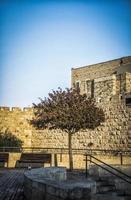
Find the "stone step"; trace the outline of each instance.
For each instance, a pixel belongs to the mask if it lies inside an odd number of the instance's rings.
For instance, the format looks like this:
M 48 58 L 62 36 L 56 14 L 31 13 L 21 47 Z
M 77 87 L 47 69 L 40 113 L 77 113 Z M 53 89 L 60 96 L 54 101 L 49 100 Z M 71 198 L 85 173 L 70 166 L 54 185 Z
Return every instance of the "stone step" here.
M 117 195 L 116 198 L 116 200 L 131 200 L 131 195 Z
M 92 196 L 91 199 L 92 200 L 116 200 L 116 198 L 117 194 L 115 193 L 109 192 L 105 194 L 103 194 L 99 193 Z
M 111 192 L 115 191 L 116 188 L 115 188 L 114 184 L 111 184 L 107 181 L 97 181 L 96 184 L 95 193 L 108 193 L 106 192 L 113 191 Z
M 109 176 L 108 175 L 108 179 L 107 176 L 98 176 L 100 177 L 96 176 L 92 176 L 94 177 L 90 176 L 92 177 L 95 182 L 96 180 L 96 184 L 97 186 L 102 185 L 114 185 L 114 178 L 111 176 L 113 175 Z M 104 171 L 105 171 L 105 170 L 104 169 Z
M 113 177 L 109 178 L 101 176 L 100 179 L 96 179 L 96 183 L 95 187 L 92 191 L 92 195 L 91 200 L 131 200 L 131 186 L 130 184 L 125 182 L 126 181 L 120 180 L 118 177 L 117 179 Z M 94 178 L 93 179 L 94 181 Z
M 96 186 L 94 190 L 92 191 L 92 195 L 91 200 L 131 200 L 131 185 L 122 180 L 118 179 L 119 180 L 113 178 L 111 179 L 107 178 L 107 176 L 105 180 L 105 177 L 102 177 L 98 180 L 97 178 L 96 182 Z
M 129 186 L 126 188 L 122 188 L 118 190 L 117 188 L 116 191 L 116 192 L 118 196 L 122 196 L 127 195 L 131 196 L 131 191 L 130 193 L 131 188 Z
M 115 186 L 113 185 L 102 185 L 104 186 L 97 187 L 98 194 L 99 193 L 103 193 L 103 194 L 111 191 L 111 192 L 115 191 Z
M 101 186 L 114 185 L 110 183 L 109 185 L 109 180 L 107 181 L 108 180 L 103 178 L 105 177 L 101 177 L 101 179 L 97 180 L 96 181 L 96 186 Z
M 125 195 L 117 195 L 117 193 L 115 192 L 107 192 L 106 194 L 102 194 L 100 193 L 96 194 L 91 197 L 91 200 L 131 200 L 131 196 Z

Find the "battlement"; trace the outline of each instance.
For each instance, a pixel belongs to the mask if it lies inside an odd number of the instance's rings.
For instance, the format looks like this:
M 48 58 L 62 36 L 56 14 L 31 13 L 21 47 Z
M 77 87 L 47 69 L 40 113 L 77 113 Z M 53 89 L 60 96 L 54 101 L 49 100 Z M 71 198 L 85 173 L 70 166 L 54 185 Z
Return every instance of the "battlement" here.
M 17 107 L 8 107 L 0 106 L 0 111 L 6 111 L 13 112 L 11 111 L 17 112 L 15 111 L 20 112 L 26 112 L 31 111 L 34 109 L 31 107 L 23 107 L 25 108 Z

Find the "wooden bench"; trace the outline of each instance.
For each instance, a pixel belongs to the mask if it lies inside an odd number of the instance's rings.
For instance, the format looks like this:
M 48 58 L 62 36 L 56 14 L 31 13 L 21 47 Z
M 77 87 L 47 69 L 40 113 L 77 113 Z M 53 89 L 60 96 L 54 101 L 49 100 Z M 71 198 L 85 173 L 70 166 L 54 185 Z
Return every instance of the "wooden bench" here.
M 18 165 L 22 167 L 33 166 L 31 167 L 36 166 L 31 164 L 35 163 L 42 164 L 49 163 L 51 166 L 51 154 L 34 153 L 33 153 L 22 153 L 21 156 L 20 160 L 18 160 L 18 163 L 22 165 Z M 23 164 L 25 163 L 26 165 Z
M 5 163 L 7 163 L 7 167 L 8 167 L 8 163 L 9 155 L 8 153 L 0 153 L 0 163 L 2 163 L 3 164 L 2 167 L 5 166 Z

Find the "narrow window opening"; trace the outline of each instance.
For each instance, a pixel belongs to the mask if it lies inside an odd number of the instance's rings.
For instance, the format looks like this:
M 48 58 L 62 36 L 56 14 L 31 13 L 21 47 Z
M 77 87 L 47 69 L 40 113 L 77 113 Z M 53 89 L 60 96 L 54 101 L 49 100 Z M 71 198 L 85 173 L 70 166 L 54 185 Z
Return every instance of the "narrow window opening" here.
M 91 83 L 91 98 L 94 98 L 94 80 L 92 80 Z
M 87 96 L 92 97 L 90 98 L 94 98 L 94 80 L 88 80 L 86 81 L 87 91 Z
M 79 91 L 80 91 L 80 83 L 78 82 L 76 82 L 76 90 Z
M 131 97 L 127 97 L 126 100 L 126 104 L 127 106 L 131 106 Z

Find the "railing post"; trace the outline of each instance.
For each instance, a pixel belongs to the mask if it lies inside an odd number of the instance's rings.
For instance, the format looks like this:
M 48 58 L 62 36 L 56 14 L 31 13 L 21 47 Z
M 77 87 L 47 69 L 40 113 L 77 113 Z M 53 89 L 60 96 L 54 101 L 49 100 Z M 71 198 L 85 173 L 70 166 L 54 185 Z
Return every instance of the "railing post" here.
M 55 152 L 54 157 L 54 164 L 56 168 L 58 166 L 57 155 Z
M 62 147 L 61 149 L 60 158 L 60 162 L 62 162 Z
M 91 162 L 91 153 L 90 155 L 90 164 Z
M 123 165 L 123 156 L 121 151 L 120 154 L 120 164 Z
M 87 169 L 88 167 L 88 163 L 86 162 L 88 162 L 87 158 L 87 154 L 84 156 L 86 156 L 85 160 L 86 164 L 86 179 L 88 175 Z

